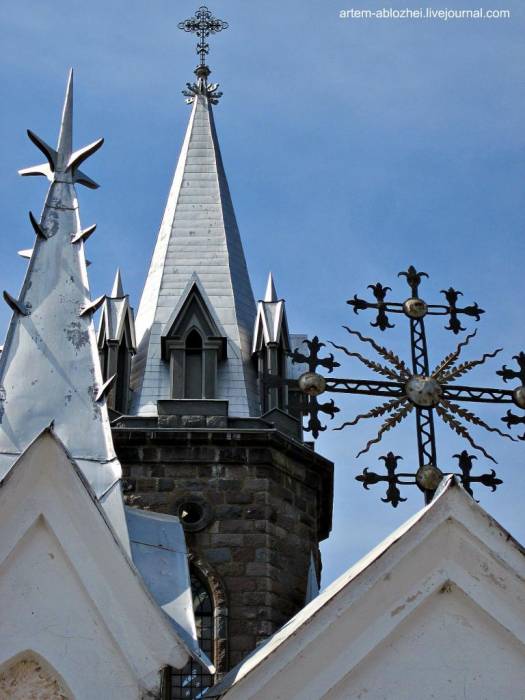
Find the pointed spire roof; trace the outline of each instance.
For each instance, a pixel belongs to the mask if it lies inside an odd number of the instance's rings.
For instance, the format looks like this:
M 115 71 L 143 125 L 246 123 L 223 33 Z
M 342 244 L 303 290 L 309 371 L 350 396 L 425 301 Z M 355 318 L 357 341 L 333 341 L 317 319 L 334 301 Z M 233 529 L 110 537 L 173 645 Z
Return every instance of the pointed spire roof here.
M 112 298 L 119 298 L 124 296 L 124 294 L 121 276 L 120 270 L 121 269 L 117 268 L 112 290 L 111 295 Z
M 100 139 L 74 152 L 72 150 L 73 91 L 73 69 L 70 69 L 63 109 L 57 147 L 56 151 L 42 139 L 30 130 L 27 131 L 29 138 L 44 155 L 48 162 L 20 170 L 19 174 L 23 176 L 44 176 L 53 183 L 63 182 L 69 184 L 80 183 L 92 189 L 98 188 L 98 184 L 78 169 L 80 164 L 99 149 L 103 145 L 104 139 Z
M 102 348 L 105 342 L 110 341 L 120 343 L 123 337 L 124 333 L 128 333 L 128 347 L 134 353 L 136 349 L 135 322 L 133 310 L 129 303 L 129 296 L 124 291 L 120 269 L 117 269 L 111 293 L 110 295 L 105 297 L 102 305 L 99 326 L 97 336 L 98 347 Z
M 158 399 L 171 399 L 170 368 L 161 357 L 160 349 L 162 332 L 194 274 L 198 276 L 206 297 L 227 339 L 227 359 L 219 365 L 216 398 L 229 401 L 230 415 L 243 416 L 260 415 L 260 408 L 255 371 L 250 362 L 252 330 L 255 318 L 255 305 L 242 245 L 220 152 L 211 104 L 217 100 L 216 85 L 208 85 L 206 76 L 201 75 L 199 83 L 191 86 L 187 94 L 192 110 L 138 311 L 136 319 L 138 350 L 134 360 L 131 383 L 134 393 L 133 414 L 156 415 Z
M 20 294 L 16 299 L 5 291 L 4 298 L 14 311 L 0 361 L 0 479 L 7 473 L 16 459 L 45 427 L 53 422 L 55 432 L 81 469 L 99 499 L 106 503 L 121 532 L 125 525 L 120 491 L 116 491 L 121 473 L 121 467 L 114 453 L 92 317 L 104 297 L 91 302 L 83 243 L 95 228 L 82 229 L 74 183 L 79 182 L 89 187 L 96 186 L 93 180 L 77 169 L 81 162 L 102 145 L 102 139 L 76 152 L 72 152 L 73 74 L 69 75 L 57 147 L 53 149 L 32 132 L 28 132 L 32 141 L 46 155 L 47 164 L 22 170 L 21 175 L 45 175 L 51 182 L 40 221 L 30 215 L 36 239 Z
M 268 278 L 266 290 L 264 300 L 266 302 L 274 302 L 278 301 L 278 299 L 273 277 L 272 273 L 270 271 Z
M 252 347 L 252 354 L 260 351 L 264 345 L 281 343 L 285 348 L 289 349 L 290 345 L 289 334 L 285 302 L 283 299 L 279 299 L 277 294 L 273 276 L 270 271 L 268 278 L 264 299 L 259 301 L 257 305 L 257 313 L 254 327 Z

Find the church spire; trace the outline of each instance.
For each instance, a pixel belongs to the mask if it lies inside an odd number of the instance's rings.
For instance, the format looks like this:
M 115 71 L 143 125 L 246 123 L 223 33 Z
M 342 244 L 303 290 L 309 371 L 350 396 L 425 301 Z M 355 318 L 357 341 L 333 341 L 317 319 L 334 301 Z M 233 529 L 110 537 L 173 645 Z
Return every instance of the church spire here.
M 55 432 L 79 466 L 99 499 L 112 502 L 108 514 L 117 530 L 122 533 L 123 514 L 121 497 L 114 498 L 121 473 L 120 465 L 114 453 L 105 398 L 110 386 L 102 381 L 92 316 L 104 298 L 91 302 L 83 244 L 95 227 L 82 229 L 74 183 L 96 188 L 94 181 L 78 169 L 80 164 L 103 144 L 101 139 L 77 151 L 72 150 L 73 95 L 73 74 L 71 70 L 68 80 L 57 147 L 53 148 L 32 132 L 28 132 L 30 139 L 46 157 L 47 163 L 20 171 L 21 175 L 44 175 L 51 183 L 40 220 L 31 214 L 30 219 L 36 238 L 20 295 L 16 299 L 5 291 L 4 298 L 14 311 L 0 361 L 0 479 L 4 476 L 18 457 L 45 427 L 53 423 Z
M 138 351 L 133 363 L 131 384 L 134 395 L 132 414 L 156 415 L 158 399 L 195 398 L 195 390 L 188 394 L 181 385 L 175 391 L 174 382 L 184 369 L 184 359 L 180 357 L 193 317 L 198 318 L 204 358 L 204 374 L 215 377 L 213 390 L 208 390 L 203 380 L 202 398 L 228 400 L 230 415 L 243 417 L 261 415 L 255 370 L 251 361 L 251 338 L 256 311 L 254 299 L 214 123 L 212 106 L 217 100 L 216 86 L 207 84 L 208 67 L 203 63 L 208 49 L 201 44 L 209 34 L 224 28 L 226 23 L 214 19 L 206 8 L 200 8 L 195 17 L 181 24 L 183 29 L 199 33 L 201 62 L 196 71 L 197 81 L 187 92 L 192 110 L 136 318 Z M 217 345 L 221 348 L 213 366 L 207 359 Z M 168 356 L 167 346 L 173 347 L 175 342 L 177 357 Z M 180 319 L 180 314 L 187 316 L 187 323 Z

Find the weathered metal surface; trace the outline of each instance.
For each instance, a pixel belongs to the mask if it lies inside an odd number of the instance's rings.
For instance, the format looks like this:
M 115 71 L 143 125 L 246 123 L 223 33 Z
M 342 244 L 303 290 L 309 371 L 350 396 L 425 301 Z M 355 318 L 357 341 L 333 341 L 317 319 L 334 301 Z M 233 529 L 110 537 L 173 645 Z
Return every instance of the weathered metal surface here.
M 148 587 L 159 604 L 166 612 L 172 606 L 181 605 L 187 619 L 186 629 L 196 640 L 196 633 L 192 609 L 189 575 L 186 563 L 187 551 L 183 530 L 178 517 L 157 513 L 126 507 L 126 515 L 132 548 L 133 561 L 148 583 Z M 178 601 L 179 595 L 185 599 Z M 174 575 L 178 569 L 179 575 Z M 153 563 L 144 565 L 148 561 Z
M 380 381 L 324 377 L 316 374 L 318 367 L 324 367 L 330 372 L 339 365 L 332 356 L 319 359 L 319 350 L 324 346 L 316 336 L 312 341 L 305 341 L 309 351 L 307 355 L 297 350 L 292 354 L 292 361 L 308 365 L 309 373 L 299 378 L 299 387 L 305 394 L 303 410 L 308 416 L 307 428 L 315 437 L 327 427 L 320 422 L 319 413 L 325 413 L 333 417 L 339 410 L 332 401 L 320 405 L 316 397 L 323 392 L 346 393 L 388 397 L 388 401 L 340 425 L 336 430 L 351 426 L 363 419 L 384 417 L 376 438 L 370 440 L 357 456 L 362 455 L 381 440 L 384 434 L 397 426 L 411 413 L 415 413 L 419 466 L 415 473 L 397 473 L 397 460 L 401 459 L 390 452 L 383 458 L 388 474 L 380 475 L 367 469 L 357 478 L 366 487 L 384 480 L 388 483 L 387 497 L 382 499 L 396 507 L 402 500 L 397 484 L 415 484 L 424 492 L 426 501 L 430 500 L 443 474 L 438 465 L 434 423 L 434 414 L 489 460 L 496 461 L 471 435 L 465 422 L 514 441 L 518 438 L 490 425 L 474 413 L 456 402 L 511 403 L 519 408 L 525 408 L 525 353 L 515 356 L 520 369 L 511 371 L 505 366 L 498 373 L 505 381 L 517 379 L 522 385 L 513 390 L 463 386 L 456 384 L 456 380 L 500 353 L 500 348 L 477 359 L 460 362 L 461 353 L 476 333 L 470 334 L 431 371 L 430 367 L 424 320 L 425 316 L 449 316 L 445 328 L 456 334 L 464 330 L 459 317 L 466 316 L 479 320 L 484 311 L 476 304 L 459 308 L 457 303 L 461 293 L 454 289 L 442 290 L 449 305 L 429 304 L 418 295 L 422 279 L 429 276 L 411 267 L 398 275 L 405 277 L 413 295 L 402 303 L 388 301 L 386 297 L 392 289 L 379 283 L 370 286 L 376 301 L 370 302 L 355 295 L 349 302 L 355 313 L 372 308 L 377 315 L 370 325 L 382 331 L 395 327 L 388 314 L 402 313 L 409 319 L 410 331 L 411 367 L 390 350 L 349 327 L 344 326 L 350 335 L 371 346 L 386 363 L 382 364 L 342 345 L 331 343 L 333 347 L 356 359 L 369 369 L 386 378 Z M 495 489 L 501 483 L 494 472 L 475 477 L 470 474 L 472 456 L 464 452 L 463 465 L 460 475 L 469 491 L 473 482 Z M 502 419 L 509 428 L 525 422 L 525 418 L 508 411 Z M 316 385 L 322 388 L 314 392 Z
M 213 673 L 213 665 L 199 647 L 194 617 L 193 602 L 188 565 L 188 555 L 183 528 L 178 518 L 174 516 L 131 508 L 126 508 L 126 518 L 130 536 L 132 559 L 156 602 L 175 623 L 178 631 L 182 629 L 184 641 L 192 651 L 193 655 L 205 669 Z
M 40 221 L 30 217 L 36 235 L 35 244 L 18 300 L 5 296 L 14 311 L 0 363 L 0 477 L 4 476 L 29 443 L 52 421 L 57 434 L 81 468 L 98 497 L 103 497 L 119 480 L 122 471 L 113 449 L 108 416 L 105 404 L 96 401 L 103 384 L 92 318 L 93 304 L 90 299 L 83 238 L 85 234 L 80 223 L 75 183 L 93 183 L 77 166 L 102 145 L 102 140 L 72 153 L 73 77 L 71 71 L 68 82 L 57 148 L 53 149 L 31 132 L 30 137 L 47 158 L 48 164 L 20 171 L 25 175 L 44 174 L 51 182 Z M 123 521 L 123 510 L 117 499 L 110 499 L 115 512 L 107 513 L 120 528 Z M 118 533 L 126 540 L 125 530 Z M 72 245 L 72 238 L 79 237 Z

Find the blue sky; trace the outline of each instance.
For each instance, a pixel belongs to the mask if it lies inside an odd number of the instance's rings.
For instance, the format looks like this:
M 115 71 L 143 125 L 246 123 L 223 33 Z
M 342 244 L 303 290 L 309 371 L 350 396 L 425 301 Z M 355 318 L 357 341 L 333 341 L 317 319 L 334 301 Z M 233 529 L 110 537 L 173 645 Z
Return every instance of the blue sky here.
M 230 29 L 213 39 L 210 65 L 225 94 L 215 112 L 222 150 L 256 297 L 262 296 L 268 271 L 273 270 L 279 293 L 286 299 L 291 330 L 345 342 L 344 323 L 375 336 L 409 360 L 408 329 L 402 319 L 384 335 L 372 330 L 365 315 L 355 317 L 344 301 L 376 281 L 391 285 L 398 299 L 407 295 L 396 273 L 412 264 L 430 274 L 421 291 L 429 302 L 438 302 L 441 289 L 454 285 L 487 310 L 467 358 L 503 345 L 502 355 L 468 377 L 473 384 L 501 386 L 495 371 L 525 345 L 523 314 L 525 248 L 523 230 L 525 8 L 520 0 L 493 0 L 485 7 L 511 9 L 511 20 L 475 21 L 340 20 L 340 8 L 382 8 L 383 2 L 318 0 L 252 3 L 224 0 L 211 6 L 216 15 L 229 21 Z M 102 185 L 95 193 L 78 187 L 83 225 L 99 224 L 88 244 L 92 296 L 109 291 L 117 264 L 136 308 L 189 113 L 180 92 L 195 66 L 194 39 L 177 29 L 177 22 L 193 14 L 197 2 L 137 1 L 19 0 L 0 7 L 2 107 L 0 118 L 3 152 L 0 168 L 2 288 L 18 293 L 26 266 L 15 251 L 33 245 L 27 210 L 40 211 L 47 186 L 42 179 L 20 179 L 15 172 L 40 157 L 24 133 L 28 126 L 51 143 L 55 140 L 68 67 L 75 67 L 75 142 L 78 148 L 103 134 L 106 146 L 89 162 L 88 173 Z M 413 421 L 385 436 L 381 445 L 357 461 L 354 455 L 379 427 L 372 421 L 340 433 L 324 433 L 317 449 L 336 462 L 334 531 L 323 547 L 325 585 L 422 505 L 416 488 L 396 511 L 380 502 L 380 486 L 366 493 L 353 477 L 365 466 L 376 468 L 378 457 L 390 449 L 404 456 L 404 467 L 414 467 L 416 456 Z M 473 428 L 473 434 L 494 452 L 505 484 L 494 495 L 479 489 L 476 497 L 516 536 L 524 542 L 525 444 L 514 445 Z M 453 349 L 456 339 L 437 318 L 428 320 L 431 363 Z M 464 447 L 447 428 L 438 428 L 440 468 L 450 470 L 451 455 Z M 353 398 L 344 405 L 345 418 L 372 407 L 373 401 Z M 479 0 L 435 0 L 429 7 L 476 8 Z M 345 360 L 339 375 L 368 376 L 355 362 Z M 385 6 L 418 8 L 427 4 L 408 0 L 384 1 Z M 480 408 L 478 412 L 498 425 L 502 409 Z M 0 324 L 7 329 L 9 309 L 0 307 Z M 491 466 L 481 455 L 476 466 L 484 471 Z

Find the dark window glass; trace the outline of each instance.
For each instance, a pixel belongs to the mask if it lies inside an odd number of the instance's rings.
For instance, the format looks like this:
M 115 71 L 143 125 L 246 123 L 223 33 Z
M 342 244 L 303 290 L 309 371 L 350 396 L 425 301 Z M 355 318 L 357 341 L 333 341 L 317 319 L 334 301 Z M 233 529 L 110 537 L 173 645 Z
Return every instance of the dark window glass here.
M 194 399 L 201 399 L 203 391 L 203 362 L 202 339 L 197 331 L 193 330 L 189 333 L 186 342 L 185 375 L 185 398 Z
M 191 582 L 197 637 L 201 648 L 213 663 L 214 629 L 213 608 L 212 599 L 207 589 L 197 576 L 191 575 Z M 213 684 L 214 680 L 213 676 L 208 674 L 195 660 L 191 660 L 182 671 L 174 671 L 172 675 L 172 700 L 191 699 L 197 700 L 204 697 L 207 691 Z
M 119 344 L 117 364 L 117 378 L 115 407 L 118 412 L 127 413 L 129 382 L 130 355 L 128 349 L 124 340 Z

